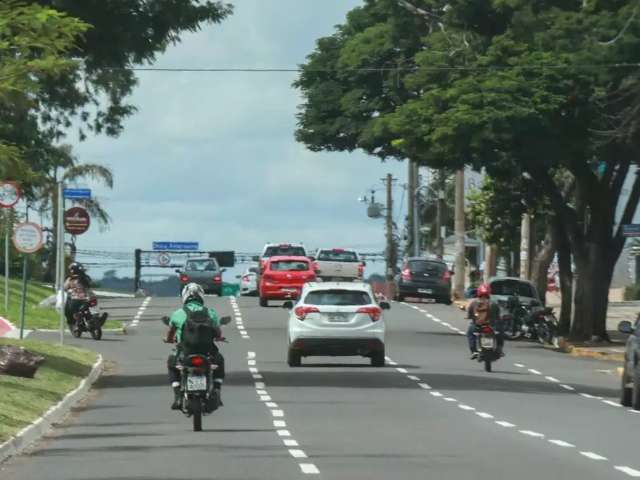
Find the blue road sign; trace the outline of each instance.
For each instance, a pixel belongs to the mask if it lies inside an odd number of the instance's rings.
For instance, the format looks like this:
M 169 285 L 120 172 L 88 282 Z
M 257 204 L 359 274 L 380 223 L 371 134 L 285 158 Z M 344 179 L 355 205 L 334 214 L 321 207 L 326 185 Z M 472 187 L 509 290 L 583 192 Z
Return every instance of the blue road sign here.
M 640 224 L 628 224 L 622 226 L 623 230 L 623 236 L 626 237 L 640 237 Z
M 199 251 L 199 242 L 153 242 L 153 251 Z
M 87 199 L 91 199 L 91 189 L 69 188 L 65 188 L 63 191 L 63 195 L 65 199 L 78 200 Z

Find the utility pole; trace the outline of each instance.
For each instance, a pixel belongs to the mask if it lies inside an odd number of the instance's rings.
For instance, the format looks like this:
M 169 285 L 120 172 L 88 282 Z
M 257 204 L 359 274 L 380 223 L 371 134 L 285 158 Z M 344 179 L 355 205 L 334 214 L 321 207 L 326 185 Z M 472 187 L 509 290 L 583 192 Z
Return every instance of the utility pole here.
M 441 170 L 437 173 L 438 195 L 436 210 L 436 254 L 442 257 L 444 254 L 444 243 L 446 224 L 444 217 L 445 201 L 445 173 Z
M 64 287 L 65 267 L 64 244 L 65 239 L 64 218 L 64 185 L 62 181 L 58 181 L 57 210 L 57 220 L 56 245 L 57 249 L 56 276 L 57 294 L 61 304 L 59 315 L 59 342 L 62 346 L 64 342 L 65 316 L 65 296 Z
M 530 278 L 530 261 L 531 217 L 527 212 L 522 216 L 521 229 L 521 237 L 520 260 L 520 278 L 527 280 Z
M 388 174 L 385 181 L 386 183 L 386 195 L 387 199 L 386 206 L 386 244 L 387 242 L 386 251 L 386 276 L 387 280 L 391 280 L 393 278 L 395 271 L 394 259 L 395 259 L 394 249 L 393 228 L 393 196 L 392 194 L 393 178 L 392 174 Z
M 464 298 L 465 282 L 466 271 L 465 270 L 465 225 L 464 202 L 465 186 L 464 182 L 465 178 L 465 173 L 463 168 L 456 172 L 455 197 L 455 213 L 456 259 L 454 281 L 454 297 L 459 299 Z
M 416 227 L 417 213 L 417 187 L 416 162 L 409 160 L 408 163 L 408 186 L 407 190 L 408 200 L 408 220 L 407 224 L 408 236 L 406 251 L 407 255 L 412 255 L 417 256 L 417 252 L 419 248 L 417 244 L 417 231 Z

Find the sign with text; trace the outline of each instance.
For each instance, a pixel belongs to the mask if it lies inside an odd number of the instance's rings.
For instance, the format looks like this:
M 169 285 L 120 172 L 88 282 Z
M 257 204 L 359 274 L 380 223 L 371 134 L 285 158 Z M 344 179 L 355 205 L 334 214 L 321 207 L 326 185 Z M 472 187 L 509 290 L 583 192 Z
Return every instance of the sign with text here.
M 153 242 L 153 251 L 199 251 L 199 242 Z
M 82 188 L 65 188 L 63 191 L 63 195 L 65 199 L 76 200 L 86 200 L 91 199 L 92 193 L 90 189 Z
M 13 243 L 17 250 L 23 253 L 35 253 L 43 246 L 44 240 L 42 229 L 39 224 L 28 222 L 16 224 L 14 230 Z
M 64 214 L 64 224 L 66 232 L 73 235 L 80 235 L 85 233 L 89 229 L 91 222 L 89 213 L 83 208 L 78 207 L 74 207 L 67 210 Z
M 0 208 L 11 208 L 17 204 L 21 197 L 21 192 L 20 188 L 17 183 L 13 182 L 0 182 Z

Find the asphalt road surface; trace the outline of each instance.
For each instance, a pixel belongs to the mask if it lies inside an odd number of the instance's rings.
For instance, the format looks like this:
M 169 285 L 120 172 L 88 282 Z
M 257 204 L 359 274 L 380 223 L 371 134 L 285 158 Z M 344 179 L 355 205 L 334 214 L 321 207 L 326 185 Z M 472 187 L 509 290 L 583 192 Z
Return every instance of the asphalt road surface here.
M 190 419 L 168 409 L 173 396 L 167 383 L 165 361 L 170 348 L 160 341 L 165 328 L 158 319 L 178 306 L 177 297 L 112 301 L 106 306 L 113 314 L 134 324 L 127 335 L 106 334 L 100 343 L 85 337 L 67 341 L 100 351 L 108 362 L 108 369 L 83 406 L 76 408 L 69 419 L 29 453 L 0 466 L 0 478 L 10 480 L 44 480 L 285 479 L 322 478 L 335 480 L 484 479 L 607 479 L 640 477 L 637 436 L 640 425 L 640 414 L 618 406 L 619 379 L 610 363 L 568 357 L 525 342 L 506 343 L 507 356 L 494 365 L 494 373 L 486 374 L 481 364 L 468 360 L 463 313 L 452 307 L 424 304 L 397 304 L 386 314 L 388 367 L 373 369 L 365 358 L 304 358 L 302 368 L 290 369 L 286 364 L 286 312 L 279 307 L 259 308 L 255 298 L 207 300 L 222 314 L 234 314 L 234 320 L 224 331 L 230 343 L 221 347 L 227 360 L 228 375 L 223 392 L 224 407 L 204 420 L 204 433 L 192 433 Z

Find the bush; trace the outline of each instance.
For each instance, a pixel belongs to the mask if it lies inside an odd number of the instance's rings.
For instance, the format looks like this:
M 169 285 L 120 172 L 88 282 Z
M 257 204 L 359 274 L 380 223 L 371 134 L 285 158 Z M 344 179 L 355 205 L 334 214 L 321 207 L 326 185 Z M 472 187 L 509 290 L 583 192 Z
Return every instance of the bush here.
M 634 284 L 626 287 L 624 293 L 624 300 L 640 300 L 640 283 L 636 283 Z

